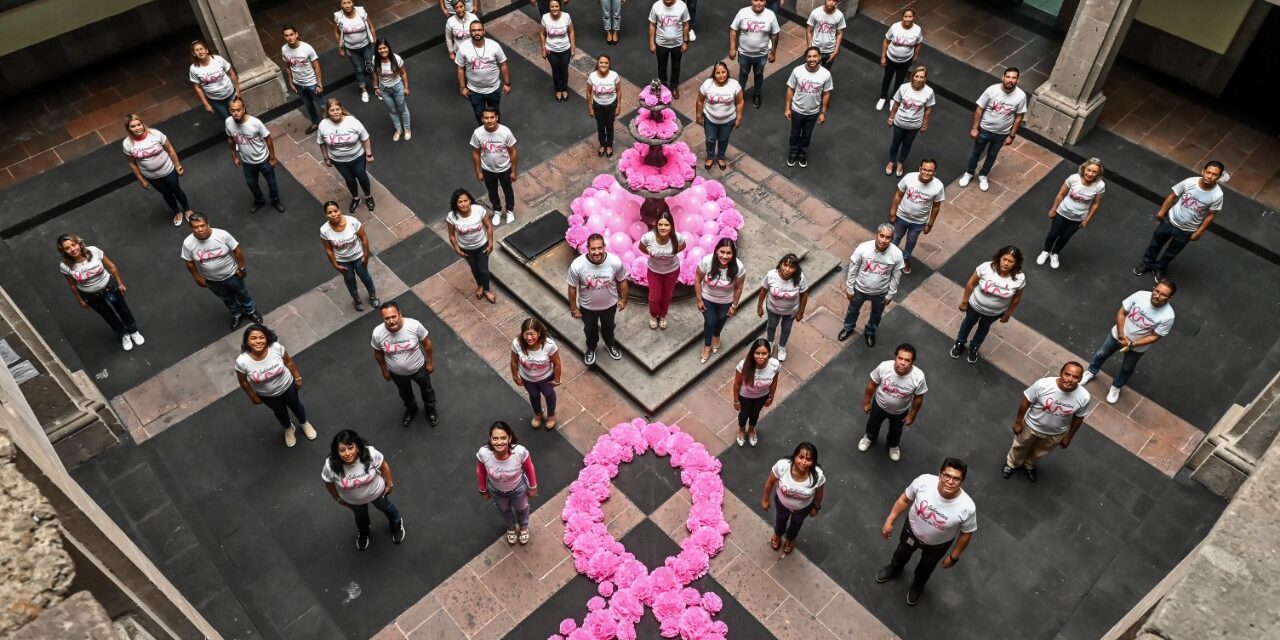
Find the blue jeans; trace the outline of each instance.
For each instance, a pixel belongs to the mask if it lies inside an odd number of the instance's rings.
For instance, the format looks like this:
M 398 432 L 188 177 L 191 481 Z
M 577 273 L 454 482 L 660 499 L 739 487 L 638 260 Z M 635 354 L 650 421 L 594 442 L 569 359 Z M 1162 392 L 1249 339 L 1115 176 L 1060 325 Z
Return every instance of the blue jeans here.
M 545 398 L 547 416 L 556 416 L 557 397 L 554 384 L 552 386 L 553 376 L 540 381 L 534 381 L 522 380 L 523 385 L 527 391 L 532 409 L 536 415 L 543 415 L 543 399 Z
M 776 511 L 774 530 L 775 535 L 783 536 L 788 540 L 795 540 L 804 521 L 808 517 L 812 504 L 801 509 L 793 511 L 787 508 L 774 495 L 774 500 Z
M 372 505 L 384 513 L 393 528 L 398 530 L 402 521 L 402 515 L 386 496 L 382 496 L 368 503 L 359 505 L 347 504 L 355 515 L 357 529 L 361 535 L 369 536 L 370 519 L 369 514 L 369 505 Z
M 317 91 L 317 86 L 313 84 L 309 86 L 295 84 L 296 89 L 301 101 L 309 116 L 310 122 L 314 125 L 318 125 L 322 113 L 324 108 L 324 100 Z
M 491 291 L 491 277 L 489 269 L 489 255 L 486 251 L 486 246 L 482 246 L 475 249 L 464 249 L 463 251 L 472 274 L 477 286 L 482 288 L 486 292 Z
M 482 124 L 481 113 L 487 107 L 494 109 L 496 112 L 499 108 L 502 94 L 500 88 L 490 93 L 481 93 L 473 91 L 468 91 L 468 99 L 473 109 L 474 116 L 477 124 Z
M 265 176 L 271 201 L 275 203 L 280 201 L 280 196 L 275 171 L 268 160 L 257 164 L 246 162 L 242 160 L 241 167 L 246 184 L 253 195 L 255 204 L 261 204 L 265 202 L 258 178 L 259 174 Z
M 697 7 L 697 0 L 684 0 L 690 16 L 689 27 L 692 31 L 696 25 Z
M 496 507 L 502 515 L 508 529 L 515 529 L 517 525 L 521 529 L 527 529 L 529 525 L 529 517 L 530 513 L 527 478 L 522 478 L 518 486 L 512 490 L 506 492 L 497 490 L 491 484 L 487 487 Z
M 1002 316 L 998 315 L 986 315 L 974 310 L 971 305 L 967 310 L 965 317 L 961 324 L 955 341 L 958 346 L 964 347 L 970 333 L 976 324 L 977 328 L 969 345 L 974 351 L 980 348 L 988 334 L 991 325 Z
M 746 83 L 749 75 L 754 71 L 754 79 L 755 83 L 752 92 L 753 96 L 758 97 L 762 96 L 762 89 L 765 79 L 764 70 L 767 59 L 767 55 L 755 56 L 748 56 L 739 52 L 738 56 L 739 66 L 738 81 L 745 93 L 746 89 Z
M 987 176 L 993 167 L 999 152 L 1008 134 L 996 134 L 980 128 L 978 137 L 975 141 L 973 150 L 967 164 L 966 173 L 974 175 L 980 158 L 985 151 L 985 159 L 981 171 L 976 175 Z
M 900 240 L 905 236 L 906 240 L 903 250 L 903 256 L 904 262 L 910 260 L 913 250 L 926 223 L 913 223 L 905 220 L 900 215 L 895 219 L 894 226 L 894 233 L 892 244 L 899 245 Z
M 776 13 L 780 10 L 780 0 L 766 0 L 765 4 L 767 9 Z
M 156 191 L 160 194 L 171 211 L 178 213 L 190 210 L 190 206 L 186 195 L 180 185 L 180 178 L 176 170 L 162 177 L 146 179 Z
M 387 107 L 395 130 L 399 131 L 411 129 L 411 120 L 404 94 L 403 84 L 399 83 L 391 87 L 383 86 L 379 89 L 382 95 L 382 100 Z
M 1178 228 L 1171 224 L 1167 218 L 1159 222 L 1154 232 L 1150 243 L 1143 257 L 1143 264 L 1150 269 L 1160 272 L 1165 271 L 1170 263 L 1183 249 L 1191 240 L 1192 233 Z M 1160 255 L 1160 250 L 1167 244 L 1162 257 Z
M 605 31 L 620 31 L 621 25 L 621 16 L 622 0 L 601 0 L 602 13 L 603 17 L 603 27 Z
M 359 193 L 357 186 L 362 189 L 366 196 L 371 196 L 371 187 L 367 172 L 367 159 L 362 151 L 354 160 L 345 162 L 333 161 L 332 164 L 342 177 L 352 198 L 357 198 Z
M 222 126 L 230 115 L 229 110 L 229 103 L 236 96 L 232 96 L 224 99 L 216 99 L 206 96 L 206 98 L 213 109 L 213 113 L 218 119 L 219 125 Z
M 810 114 L 801 114 L 793 110 L 791 119 L 789 143 L 789 155 L 794 156 L 803 155 L 810 144 L 813 130 L 818 120 L 818 113 Z
M 781 333 L 780 340 L 777 344 L 785 349 L 791 332 L 795 317 L 794 315 L 781 315 L 766 310 L 767 317 L 766 332 L 766 338 L 773 344 L 776 329 L 781 325 Z
M 1120 342 L 1109 333 L 1104 342 L 1095 353 L 1089 366 L 1088 370 L 1095 374 L 1099 372 L 1105 362 L 1120 349 Z M 1130 350 L 1124 353 L 1119 373 L 1115 377 L 1111 386 L 1118 388 L 1124 387 L 1144 353 Z
M 870 295 L 855 289 L 853 296 L 848 305 L 842 328 L 848 331 L 854 330 L 863 303 L 869 301 L 871 305 L 871 313 L 863 333 L 869 335 L 874 335 L 882 318 L 885 302 L 885 294 Z
M 904 165 L 914 140 L 919 133 L 919 129 L 904 129 L 896 125 L 892 125 L 892 133 L 891 144 L 889 148 L 889 161 Z
M 358 88 L 363 91 L 372 86 L 371 74 L 374 55 L 374 47 L 372 43 L 360 48 L 354 49 L 343 46 L 347 54 L 347 58 L 353 67 Z
M 233 274 L 229 277 L 221 281 L 207 280 L 207 288 L 220 299 L 232 315 L 251 315 L 255 313 L 256 309 L 255 303 L 242 278 Z
M 301 426 L 307 422 L 306 411 L 300 399 L 300 393 L 295 380 L 284 392 L 276 396 L 259 395 L 263 403 L 270 409 L 281 426 L 286 429 L 292 426 L 289 420 L 288 412 L 291 410 Z
M 706 156 L 707 160 L 719 159 L 724 161 L 731 133 L 734 128 L 734 120 L 722 124 L 714 123 L 704 114 L 704 131 L 706 139 Z
M 339 265 L 347 269 L 341 273 L 346 287 L 353 299 L 358 299 L 358 291 L 356 283 L 357 276 L 362 283 L 363 283 L 370 298 L 376 297 L 376 287 L 365 263 L 360 259 L 348 262 L 340 261 Z
M 711 346 L 713 337 L 719 337 L 723 328 L 727 321 L 730 303 L 717 303 L 703 299 L 704 311 L 704 325 L 703 332 L 704 346 Z

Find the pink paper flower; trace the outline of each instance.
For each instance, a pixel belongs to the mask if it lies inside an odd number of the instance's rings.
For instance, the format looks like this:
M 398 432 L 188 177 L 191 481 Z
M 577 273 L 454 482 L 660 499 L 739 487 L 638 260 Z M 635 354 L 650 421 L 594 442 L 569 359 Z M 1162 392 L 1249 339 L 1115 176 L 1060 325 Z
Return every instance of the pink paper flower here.
M 726 197 L 726 191 L 724 185 L 717 180 L 709 180 L 703 183 L 709 199 L 717 200 Z
M 712 614 L 718 613 L 722 609 L 723 605 L 722 599 L 715 592 L 708 592 L 702 595 L 701 607 Z
M 561 634 L 568 635 L 578 628 L 575 620 L 571 618 L 567 618 L 562 621 L 559 628 Z
M 719 222 L 722 226 L 726 226 L 736 230 L 742 227 L 745 221 L 742 215 L 735 209 L 723 210 L 719 218 Z
M 598 589 L 600 596 L 607 598 L 613 595 L 615 591 L 614 583 L 607 580 L 600 583 Z
M 608 190 L 617 182 L 613 175 L 605 174 L 599 174 L 593 180 L 592 187 L 599 190 Z

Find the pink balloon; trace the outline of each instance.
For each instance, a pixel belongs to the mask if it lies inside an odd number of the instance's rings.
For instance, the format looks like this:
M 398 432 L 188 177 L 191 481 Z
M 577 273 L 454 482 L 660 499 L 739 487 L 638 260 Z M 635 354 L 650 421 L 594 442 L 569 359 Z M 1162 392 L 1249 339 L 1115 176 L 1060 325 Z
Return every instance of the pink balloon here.
M 628 228 L 628 232 L 632 240 L 639 240 L 648 230 L 647 226 L 641 222 L 637 221 L 631 223 Z
M 601 211 L 601 205 L 600 201 L 593 197 L 591 198 L 583 198 L 581 207 L 583 212 L 588 217 L 594 217 L 597 213 Z
M 707 200 L 707 193 L 705 187 L 699 184 L 690 188 L 687 192 L 696 204 L 701 204 Z
M 636 255 L 634 251 L 630 249 L 626 249 L 622 254 L 622 260 L 627 264 L 633 263 L 635 261 Z
M 713 221 L 717 219 L 720 214 L 720 208 L 718 204 L 713 201 L 702 203 L 699 212 L 704 221 Z
M 625 251 L 629 246 L 631 241 L 625 232 L 616 232 L 609 236 L 607 243 L 608 250 L 619 251 Z
M 689 247 L 687 252 L 689 259 L 695 264 L 701 260 L 709 252 L 700 246 Z
M 680 220 L 677 230 L 687 233 L 700 233 L 703 225 L 703 221 L 699 215 L 694 213 L 686 213 Z
M 703 238 L 708 236 L 714 237 L 719 228 L 719 224 L 714 220 L 707 220 L 702 223 L 701 229 Z
M 605 219 L 600 215 L 591 215 L 587 220 L 585 225 L 590 232 L 603 234 L 606 230 Z
M 717 240 L 716 234 L 709 234 L 708 235 L 704 235 L 699 238 L 697 245 L 701 247 L 705 252 L 710 253 L 715 247 Z

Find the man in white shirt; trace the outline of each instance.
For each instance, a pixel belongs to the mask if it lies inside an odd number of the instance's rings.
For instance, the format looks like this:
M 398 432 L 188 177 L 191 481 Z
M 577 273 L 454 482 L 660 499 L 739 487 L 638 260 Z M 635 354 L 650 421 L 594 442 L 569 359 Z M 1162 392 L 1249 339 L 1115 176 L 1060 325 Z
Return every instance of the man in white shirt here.
M 493 226 L 501 224 L 504 210 L 507 224 L 514 223 L 514 193 L 512 184 L 517 180 L 518 155 L 516 138 L 508 127 L 499 123 L 499 116 L 496 109 L 487 107 L 482 111 L 482 125 L 476 128 L 471 136 L 472 156 L 477 181 L 485 185 L 489 196 Z M 499 198 L 499 185 L 506 202 Z
M 1021 72 L 1017 68 L 1011 67 L 1004 70 L 1001 82 L 987 88 L 977 101 L 969 136 L 975 140 L 973 151 L 967 163 L 966 171 L 957 182 L 958 186 L 966 187 L 976 171 L 980 190 L 985 192 L 989 189 L 988 176 L 995 163 L 1001 147 L 1012 144 L 1018 133 L 1027 109 L 1028 100 L 1026 94 L 1017 86 Z M 981 171 L 977 171 L 978 162 L 985 152 L 985 160 Z
M 748 75 L 754 72 L 755 80 L 752 95 L 752 105 L 757 108 L 761 106 L 765 64 L 775 62 L 780 28 L 776 15 L 765 7 L 765 0 L 751 0 L 751 4 L 738 12 L 730 26 L 729 59 L 739 61 L 738 83 L 745 92 Z
M 945 197 L 942 181 L 935 179 L 936 161 L 931 158 L 925 158 L 920 163 L 918 172 L 909 173 L 901 179 L 891 204 L 889 220 L 894 226 L 894 237 L 892 241 L 896 247 L 905 236 L 905 244 L 903 248 L 904 274 L 911 274 L 910 259 L 920 233 L 929 234 L 933 227 Z
M 258 118 L 248 115 L 243 100 L 235 97 L 229 104 L 229 115 L 225 124 L 233 164 L 241 168 L 246 183 L 254 198 L 249 214 L 254 214 L 267 203 L 258 182 L 258 174 L 265 176 L 272 205 L 280 213 L 287 211 L 280 199 L 278 184 L 274 169 L 277 162 L 274 146 L 269 129 Z
M 901 250 L 892 244 L 894 232 L 892 224 L 882 223 L 877 228 L 876 238 L 860 244 L 851 255 L 846 283 L 846 294 L 849 304 L 837 339 L 843 342 L 854 332 L 861 307 L 866 302 L 871 302 L 871 313 L 864 330 L 864 339 L 868 347 L 874 347 L 876 333 L 884 310 L 891 302 L 898 289 L 898 285 L 904 263 Z
M 180 255 L 197 286 L 210 290 L 221 300 L 231 314 L 230 331 L 236 330 L 246 316 L 255 324 L 263 324 L 262 316 L 256 312 L 256 305 L 244 282 L 247 272 L 244 255 L 239 244 L 231 234 L 221 229 L 211 227 L 204 215 L 196 211 L 187 217 L 192 233 L 184 240 Z
M 482 124 L 482 111 L 488 107 L 498 112 L 502 95 L 511 93 L 512 85 L 506 55 L 500 44 L 485 37 L 485 28 L 481 22 L 475 21 L 469 25 L 471 41 L 457 45 L 454 58 L 457 69 L 456 75 L 460 94 L 470 102 L 477 124 Z
M 294 26 L 286 25 L 283 29 L 283 36 L 286 44 L 282 46 L 282 56 L 286 64 L 286 76 L 289 86 L 301 99 L 308 113 L 311 124 L 304 132 L 308 135 L 315 133 L 324 110 L 322 73 L 318 55 L 312 46 L 300 40 L 300 35 Z
M 1225 168 L 1222 162 L 1215 160 L 1206 163 L 1199 178 L 1189 178 L 1173 186 L 1156 215 L 1158 223 L 1141 263 L 1132 271 L 1136 276 L 1154 271 L 1154 279 L 1158 282 L 1165 278 L 1168 265 L 1189 242 L 1198 240 L 1212 223 L 1223 204 L 1223 192 L 1217 183 L 1224 180 Z
M 1138 291 L 1124 300 L 1115 315 L 1114 326 L 1093 357 L 1088 369 L 1082 376 L 1080 384 L 1084 385 L 1091 381 L 1110 357 L 1120 350 L 1124 354 L 1120 370 L 1113 382 L 1106 397 L 1108 403 L 1114 404 L 1118 401 L 1121 389 L 1135 370 L 1138 362 L 1150 346 L 1171 332 L 1175 318 L 1174 310 L 1169 300 L 1176 292 L 1176 286 L 1171 280 L 1163 279 L 1150 292 Z
M 652 6 L 649 16 L 649 50 L 656 55 L 658 70 L 658 80 L 672 91 L 672 98 L 679 99 L 680 67 L 683 54 L 689 47 L 692 17 L 688 6 L 681 0 L 657 0 Z
M 915 479 L 893 505 L 881 531 L 886 540 L 892 535 L 894 523 L 903 513 L 907 512 L 899 543 L 889 563 L 878 571 L 875 578 L 876 582 L 882 584 L 891 580 L 901 573 L 917 549 L 921 551 L 921 558 L 916 567 L 906 601 L 909 606 L 915 606 L 922 596 L 925 585 L 940 560 L 943 568 L 948 569 L 956 564 L 967 547 L 977 526 L 975 503 L 962 488 L 967 472 L 967 465 L 960 459 L 949 457 L 943 461 L 938 475 L 924 474 Z
M 895 360 L 882 362 L 872 371 L 864 393 L 863 410 L 868 416 L 864 435 L 858 444 L 858 450 L 864 452 L 870 449 L 876 440 L 883 422 L 887 419 L 890 425 L 888 436 L 889 458 L 896 463 L 900 458 L 899 444 L 904 427 L 914 424 L 928 390 L 924 372 L 914 365 L 916 350 L 910 343 L 902 343 L 895 350 Z
M 383 378 L 394 383 L 405 408 L 401 426 L 408 427 L 418 411 L 418 407 L 411 385 L 417 384 L 425 406 L 428 423 L 432 427 L 437 426 L 436 397 L 429 375 L 434 372 L 433 346 L 426 329 L 418 320 L 403 317 L 396 301 L 388 301 L 379 306 L 383 323 L 374 328 L 371 341 L 375 359 L 380 369 Z
M 610 357 L 619 361 L 623 355 L 614 334 L 616 313 L 624 309 L 627 303 L 628 287 L 626 267 L 620 258 L 607 252 L 603 235 L 593 234 L 588 238 L 586 253 L 578 257 L 571 263 L 566 279 L 568 287 L 568 301 L 572 316 L 583 321 L 586 346 L 584 353 L 584 363 L 589 366 L 596 362 L 595 349 L 602 334 Z
M 787 81 L 786 105 L 783 114 L 790 122 L 789 148 L 786 166 L 794 166 L 798 163 L 802 168 L 807 166 L 807 152 L 814 127 L 826 121 L 833 82 L 831 72 L 821 66 L 821 54 L 818 48 L 810 46 L 804 53 L 806 63 L 793 69 Z
M 1036 462 L 1056 446 L 1066 449 L 1092 408 L 1090 394 L 1079 385 L 1085 368 L 1079 363 L 1071 360 L 1061 368 L 1059 376 L 1042 378 L 1025 390 L 1012 427 L 1014 438 L 1001 473 L 1003 479 L 1008 479 L 1015 469 L 1022 468 L 1031 482 L 1037 482 Z

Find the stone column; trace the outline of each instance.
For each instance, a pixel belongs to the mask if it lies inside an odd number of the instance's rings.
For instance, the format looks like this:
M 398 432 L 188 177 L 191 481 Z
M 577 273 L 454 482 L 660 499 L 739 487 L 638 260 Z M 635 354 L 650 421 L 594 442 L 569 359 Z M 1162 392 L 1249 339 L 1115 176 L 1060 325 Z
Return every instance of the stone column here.
M 1079 4 L 1049 79 L 1035 90 L 1027 121 L 1028 127 L 1059 143 L 1074 144 L 1094 126 L 1106 99 L 1101 89 L 1126 35 L 1138 5 L 1139 0 L 1080 0 Z
M 1277 435 L 1280 431 L 1280 374 L 1276 375 L 1260 395 L 1247 406 L 1233 405 L 1213 428 L 1191 456 L 1186 466 L 1193 470 L 1192 477 L 1218 495 L 1230 498 L 1255 471 L 1261 459 L 1277 440 Z
M 287 91 L 280 67 L 269 58 L 263 48 L 247 5 L 246 0 L 189 0 L 206 39 L 214 50 L 228 59 L 235 68 L 240 80 L 241 96 L 246 102 L 250 113 L 259 114 L 285 103 L 288 98 Z

